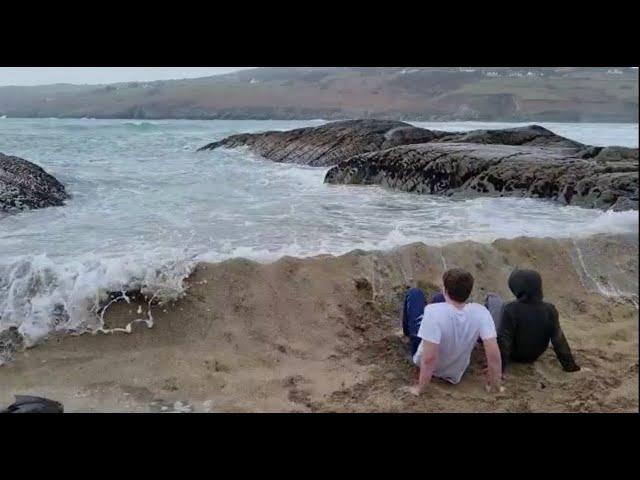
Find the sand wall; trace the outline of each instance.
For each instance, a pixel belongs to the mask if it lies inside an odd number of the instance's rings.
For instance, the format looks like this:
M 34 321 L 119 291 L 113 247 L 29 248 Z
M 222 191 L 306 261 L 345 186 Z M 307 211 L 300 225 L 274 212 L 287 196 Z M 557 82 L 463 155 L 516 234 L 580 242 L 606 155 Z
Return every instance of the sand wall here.
M 189 279 L 189 293 L 175 304 L 151 307 L 153 328 L 134 322 L 131 334 L 119 333 L 61 337 L 19 355 L 14 363 L 0 368 L 0 403 L 10 403 L 14 394 L 39 394 L 64 402 L 67 411 L 247 411 L 313 412 L 332 411 L 555 411 L 638 411 L 638 236 L 598 236 L 580 240 L 531 239 L 498 240 L 489 245 L 467 242 L 438 247 L 414 244 L 386 252 L 353 252 L 339 257 L 285 258 L 268 265 L 240 259 L 198 266 Z M 507 391 L 497 398 L 483 392 L 482 351 L 475 352 L 469 369 L 457 387 L 436 381 L 420 399 L 400 392 L 399 388 L 414 381 L 417 371 L 407 360 L 399 320 L 400 299 L 408 286 L 419 286 L 431 293 L 439 288 L 442 271 L 455 265 L 471 270 L 476 280 L 473 297 L 479 301 L 490 291 L 511 299 L 506 280 L 514 267 L 538 269 L 543 276 L 545 299 L 556 304 L 562 325 L 579 364 L 588 370 L 572 374 L 563 372 L 551 349 L 534 365 L 513 365 L 506 381 Z M 104 315 L 109 328 L 122 328 L 137 318 L 148 318 L 148 305 L 142 298 L 138 304 L 116 303 Z

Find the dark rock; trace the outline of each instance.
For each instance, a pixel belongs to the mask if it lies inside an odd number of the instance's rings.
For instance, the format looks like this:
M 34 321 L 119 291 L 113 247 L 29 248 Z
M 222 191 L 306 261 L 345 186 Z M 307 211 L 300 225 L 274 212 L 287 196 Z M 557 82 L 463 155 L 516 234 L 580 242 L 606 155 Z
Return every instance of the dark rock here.
M 638 204 L 638 198 L 634 199 L 623 197 L 618 197 L 618 198 L 611 208 L 614 211 L 637 210 L 639 209 Z
M 63 413 L 64 411 L 63 405 L 59 402 L 41 397 L 15 395 L 15 402 L 6 409 L 1 411 L 0 413 Z
M 234 135 L 217 142 L 206 145 L 198 150 L 210 150 L 218 148 L 247 147 L 253 152 L 275 162 L 296 163 L 314 166 L 330 166 L 335 165 L 355 155 L 365 154 L 399 146 L 435 142 L 546 146 L 577 150 L 587 148 L 581 144 L 557 135 L 542 127 L 535 125 L 510 129 L 494 130 L 480 130 L 458 133 L 435 131 L 415 127 L 403 122 L 385 120 L 366 119 L 334 122 L 316 127 L 310 127 L 286 131 L 275 131 L 260 133 Z M 595 155 L 595 152 L 586 152 L 587 155 Z
M 481 130 L 454 133 L 421 129 L 402 122 L 372 119 L 343 121 L 283 132 L 271 132 L 235 135 L 208 145 L 200 149 L 230 148 L 244 146 L 270 160 L 318 166 L 336 165 L 326 174 L 325 183 L 356 184 L 375 184 L 408 192 L 455 195 L 523 196 L 558 200 L 563 203 L 591 208 L 623 210 L 638 208 L 638 149 L 590 146 L 565 138 L 537 125 L 507 129 Z
M 287 163 L 296 163 L 314 166 L 332 166 L 355 155 L 376 151 L 401 145 L 428 142 L 443 136 L 446 132 L 437 132 L 414 127 L 404 122 L 381 120 L 349 120 L 329 123 L 321 126 L 304 128 L 287 131 L 272 131 L 263 133 L 234 135 L 222 140 L 204 146 L 199 150 L 210 150 L 222 147 L 231 148 L 246 146 L 253 152 L 273 161 Z
M 484 130 L 477 130 L 455 134 L 447 134 L 439 140 L 443 142 L 462 143 L 491 144 L 518 146 L 539 146 L 559 148 L 579 149 L 585 147 L 582 144 L 558 135 L 538 125 L 532 125 L 528 126 L 508 129 Z
M 602 162 L 634 161 L 638 162 L 638 149 L 635 149 L 623 147 L 604 147 L 599 150 L 597 154 L 593 158 L 594 160 Z
M 617 210 L 638 209 L 638 149 L 630 149 L 612 160 L 603 160 L 600 153 L 593 159 L 587 159 L 567 153 L 566 149 L 504 145 L 482 145 L 466 143 L 434 143 L 405 146 L 353 157 L 328 171 L 325 183 L 354 184 L 375 184 L 403 191 L 432 194 L 466 194 L 496 196 L 522 196 L 558 200 L 565 204 L 604 209 L 613 208 Z
M 8 212 L 52 206 L 60 206 L 68 196 L 63 185 L 58 180 L 38 166 L 21 158 L 0 154 L 0 212 Z

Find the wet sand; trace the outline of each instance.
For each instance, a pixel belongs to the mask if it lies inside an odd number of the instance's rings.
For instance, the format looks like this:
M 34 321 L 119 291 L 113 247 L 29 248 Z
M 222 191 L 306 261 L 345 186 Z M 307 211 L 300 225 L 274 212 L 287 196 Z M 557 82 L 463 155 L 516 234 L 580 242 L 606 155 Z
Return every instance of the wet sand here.
M 301 259 L 287 257 L 269 265 L 238 259 L 216 264 L 200 264 L 188 280 L 187 296 L 170 305 L 152 305 L 153 328 L 135 322 L 132 332 L 61 337 L 17 355 L 13 363 L 0 367 L 0 405 L 11 403 L 14 394 L 42 395 L 63 402 L 67 412 L 638 412 L 638 236 L 599 236 L 581 240 L 564 240 L 521 238 L 484 244 L 465 242 L 439 247 L 414 244 L 385 252 L 355 251 L 339 257 L 325 256 Z M 558 306 L 560 320 L 579 365 L 588 368 L 576 373 L 564 373 L 550 348 L 535 365 L 514 365 L 509 369 L 505 392 L 497 396 L 484 391 L 482 348 L 476 350 L 462 382 L 455 386 L 436 380 L 419 399 L 399 390 L 417 379 L 417 369 L 410 364 L 400 326 L 400 299 L 408 286 L 421 286 L 430 294 L 438 290 L 443 269 L 455 266 L 469 269 L 477 280 L 472 297 L 479 302 L 490 291 L 512 300 L 506 280 L 514 267 L 538 269 L 543 276 L 545 299 Z M 147 315 L 148 305 L 142 298 L 139 302 L 111 304 L 105 316 L 108 328 L 118 328 Z

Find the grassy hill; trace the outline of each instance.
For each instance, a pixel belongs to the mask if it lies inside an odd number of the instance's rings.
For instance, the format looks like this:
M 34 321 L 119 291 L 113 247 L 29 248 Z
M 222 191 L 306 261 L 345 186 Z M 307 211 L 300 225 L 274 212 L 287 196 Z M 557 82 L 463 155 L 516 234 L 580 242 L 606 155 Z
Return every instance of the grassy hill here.
M 0 115 L 12 117 L 76 117 L 149 119 L 168 118 L 211 119 L 216 118 L 239 119 L 383 118 L 409 120 L 573 121 L 638 122 L 638 70 L 612 67 L 599 68 L 469 67 L 319 67 L 301 68 L 268 67 L 197 79 L 123 83 L 107 85 L 53 85 L 29 87 L 0 87 Z

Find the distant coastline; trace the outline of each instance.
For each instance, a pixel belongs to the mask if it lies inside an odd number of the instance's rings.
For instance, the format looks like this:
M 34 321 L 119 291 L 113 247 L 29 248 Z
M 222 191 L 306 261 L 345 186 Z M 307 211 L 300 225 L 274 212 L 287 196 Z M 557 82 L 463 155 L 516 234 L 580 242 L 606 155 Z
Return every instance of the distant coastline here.
M 252 120 L 261 121 L 318 121 L 329 122 L 341 120 L 352 120 L 369 118 L 373 119 L 392 120 L 408 122 L 466 122 L 489 123 L 531 123 L 604 124 L 639 124 L 639 119 L 604 119 L 600 118 L 562 119 L 541 117 L 531 118 L 508 117 L 504 118 L 454 118 L 421 116 L 409 117 L 402 115 L 382 115 L 363 117 L 358 117 L 346 115 L 324 116 L 310 114 L 303 116 L 264 116 L 248 114 L 244 115 L 214 114 L 203 116 L 108 116 L 97 114 L 60 116 L 44 115 L 16 115 L 0 114 L 0 119 L 57 119 L 120 120 L 160 121 L 189 120 L 221 120 L 248 121 Z
M 363 118 L 409 121 L 557 122 L 580 123 L 638 123 L 638 71 L 633 69 L 568 67 L 560 68 L 527 67 L 523 70 L 494 67 L 483 69 L 425 67 L 415 68 L 388 67 L 380 68 L 332 67 L 284 68 L 260 68 L 204 78 L 97 85 L 79 85 L 61 84 L 37 86 L 0 86 L 0 116 L 19 118 L 84 118 L 154 120 L 168 119 L 205 120 L 339 120 Z

